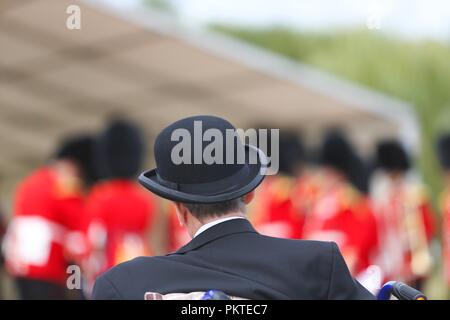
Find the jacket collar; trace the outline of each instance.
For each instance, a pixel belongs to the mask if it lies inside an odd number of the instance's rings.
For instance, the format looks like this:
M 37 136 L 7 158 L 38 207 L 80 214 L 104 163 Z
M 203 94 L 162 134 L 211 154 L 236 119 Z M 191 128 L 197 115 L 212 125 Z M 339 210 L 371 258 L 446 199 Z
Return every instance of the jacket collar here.
M 188 243 L 175 252 L 175 254 L 182 254 L 192 250 L 194 250 L 210 242 L 228 235 L 240 233 L 258 233 L 247 219 L 234 219 L 232 220 L 225 221 L 211 227 L 200 234 L 194 238 Z

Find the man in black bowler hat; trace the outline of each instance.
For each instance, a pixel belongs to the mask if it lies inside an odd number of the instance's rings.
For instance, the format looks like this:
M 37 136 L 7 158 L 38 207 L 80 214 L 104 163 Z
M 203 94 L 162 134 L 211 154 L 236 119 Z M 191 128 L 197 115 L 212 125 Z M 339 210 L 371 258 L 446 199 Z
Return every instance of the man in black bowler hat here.
M 375 298 L 352 277 L 335 243 L 326 242 L 293 240 L 268 237 L 257 233 L 246 218 L 245 207 L 253 198 L 254 190 L 264 178 L 264 167 L 267 162 L 263 153 L 255 147 L 242 144 L 236 134 L 233 138 L 234 145 L 231 149 L 228 143 L 216 144 L 213 163 L 205 158 L 213 143 L 227 136 L 227 132 L 236 130 L 227 120 L 211 116 L 196 116 L 180 120 L 168 126 L 158 136 L 153 147 L 157 168 L 143 173 L 139 178 L 140 183 L 150 191 L 175 203 L 180 223 L 187 229 L 192 238 L 188 244 L 171 254 L 155 257 L 140 257 L 116 266 L 97 278 L 93 294 L 93 299 L 143 299 L 149 294 L 162 294 L 205 292 L 211 289 L 219 290 L 231 296 L 249 299 L 371 299 Z M 243 150 L 245 161 L 239 161 L 239 150 Z M 179 149 L 182 142 L 190 142 L 186 148 Z M 223 162 L 217 158 L 222 151 Z M 199 142 L 198 134 L 202 135 Z

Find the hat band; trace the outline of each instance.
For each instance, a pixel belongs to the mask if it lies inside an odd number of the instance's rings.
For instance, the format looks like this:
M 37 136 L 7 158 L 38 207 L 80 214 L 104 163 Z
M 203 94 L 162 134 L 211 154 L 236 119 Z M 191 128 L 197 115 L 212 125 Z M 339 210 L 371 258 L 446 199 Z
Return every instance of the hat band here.
M 248 165 L 244 165 L 240 170 L 229 176 L 212 182 L 190 184 L 186 183 L 176 183 L 165 179 L 160 176 L 156 170 L 156 177 L 160 184 L 171 189 L 183 192 L 195 194 L 196 193 L 203 193 L 207 191 L 209 195 L 212 195 L 228 191 L 230 189 L 234 188 L 242 179 L 248 175 L 249 171 Z

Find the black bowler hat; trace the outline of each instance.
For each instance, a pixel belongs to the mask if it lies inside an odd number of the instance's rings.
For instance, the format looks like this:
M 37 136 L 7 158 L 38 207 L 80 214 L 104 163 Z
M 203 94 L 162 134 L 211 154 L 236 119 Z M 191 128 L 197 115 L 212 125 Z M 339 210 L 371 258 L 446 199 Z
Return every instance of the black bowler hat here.
M 254 146 L 243 145 L 238 135 L 233 135 L 232 141 L 234 148 L 226 148 L 227 132 L 236 132 L 234 126 L 224 119 L 211 116 L 195 116 L 180 120 L 168 126 L 157 136 L 154 147 L 154 154 L 157 167 L 141 174 L 138 181 L 150 191 L 164 198 L 174 201 L 193 203 L 217 203 L 238 198 L 250 192 L 258 186 L 264 178 L 266 159 L 264 153 Z M 215 129 L 208 132 L 214 131 L 222 137 L 222 161 L 216 161 L 210 164 L 206 164 L 202 156 L 210 144 L 216 142 L 217 136 L 206 142 L 199 134 L 207 132 L 208 129 Z M 190 141 L 190 147 L 179 154 L 189 160 L 176 164 L 180 160 L 173 161 L 172 153 L 182 141 Z M 237 158 L 239 150 L 243 150 L 245 155 L 244 160 Z M 177 136 L 180 132 L 186 134 L 189 138 Z

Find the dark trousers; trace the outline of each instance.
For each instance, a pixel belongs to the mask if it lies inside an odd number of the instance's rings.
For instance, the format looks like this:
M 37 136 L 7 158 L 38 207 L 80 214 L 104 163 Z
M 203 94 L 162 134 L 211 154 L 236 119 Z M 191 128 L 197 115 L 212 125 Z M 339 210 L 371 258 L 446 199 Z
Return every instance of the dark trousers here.
M 16 278 L 15 281 L 18 291 L 20 299 L 25 300 L 63 300 L 68 298 L 67 289 L 62 285 L 46 281 L 39 280 L 35 279 L 25 278 Z

